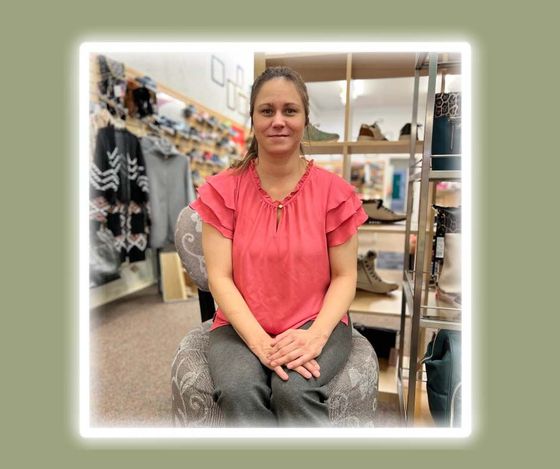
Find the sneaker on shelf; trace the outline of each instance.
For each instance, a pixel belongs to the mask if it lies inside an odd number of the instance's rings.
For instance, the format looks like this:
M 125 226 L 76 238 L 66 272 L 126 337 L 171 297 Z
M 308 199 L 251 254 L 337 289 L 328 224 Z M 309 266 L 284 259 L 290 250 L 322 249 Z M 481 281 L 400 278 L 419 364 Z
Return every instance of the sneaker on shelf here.
M 387 294 L 397 289 L 398 289 L 398 284 L 383 281 L 375 271 L 375 260 L 377 256 L 375 251 L 370 250 L 366 254 L 358 256 L 357 263 L 357 268 L 358 272 L 357 279 L 357 289 L 380 294 Z
M 380 129 L 376 122 L 371 125 L 366 124 L 362 124 L 360 128 L 358 137 L 358 141 L 369 140 L 375 140 L 382 141 L 387 139 L 383 134 Z
M 370 199 L 368 200 L 364 200 L 362 201 L 364 209 L 369 218 L 368 217 L 367 223 L 392 223 L 401 221 L 406 220 L 406 215 L 394 212 L 383 205 L 383 199 Z
M 314 126 L 312 124 L 308 124 L 305 129 L 303 137 L 303 141 L 324 142 L 334 142 L 338 141 L 340 137 L 339 134 L 333 133 L 324 132 L 318 129 Z

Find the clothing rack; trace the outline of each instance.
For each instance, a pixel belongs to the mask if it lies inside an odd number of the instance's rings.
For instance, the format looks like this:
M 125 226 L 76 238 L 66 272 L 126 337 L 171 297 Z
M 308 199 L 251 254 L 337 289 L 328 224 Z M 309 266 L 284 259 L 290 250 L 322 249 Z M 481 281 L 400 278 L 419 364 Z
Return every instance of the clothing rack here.
M 162 252 L 158 249 L 141 265 L 124 263 L 122 268 L 127 269 L 126 281 L 122 279 L 90 289 L 91 307 L 102 305 L 158 282 L 158 287 L 167 301 L 185 300 L 193 290 L 187 287 L 183 269 L 176 253 Z M 100 94 L 98 84 L 101 79 L 97 54 L 91 54 L 89 63 L 90 103 L 103 103 L 105 107 L 118 108 L 125 115 L 124 128 L 138 137 L 143 137 L 155 134 L 149 121 L 129 115 L 126 105 L 122 106 Z M 247 136 L 248 130 L 244 125 L 217 112 L 159 82 L 155 82 L 157 92 L 161 92 L 183 103 L 185 107 L 192 105 L 196 111 L 189 119 L 188 124 L 195 128 L 201 133 L 207 130 L 204 125 L 196 121 L 196 115 L 204 113 L 218 121 L 219 129 L 214 129 L 222 139 L 226 134 L 223 127 L 239 129 Z M 188 158 L 191 151 L 209 152 L 223 156 L 223 151 L 216 147 L 215 142 L 194 141 L 177 132 L 172 135 L 159 128 L 155 133 L 158 137 L 166 139 Z M 190 158 L 191 172 L 198 171 L 200 179 L 222 171 L 226 166 L 211 161 Z M 146 74 L 125 64 L 125 81 L 135 81 Z M 208 316 L 208 299 L 199 298 L 204 317 Z M 238 154 L 244 154 L 244 144 L 238 147 Z

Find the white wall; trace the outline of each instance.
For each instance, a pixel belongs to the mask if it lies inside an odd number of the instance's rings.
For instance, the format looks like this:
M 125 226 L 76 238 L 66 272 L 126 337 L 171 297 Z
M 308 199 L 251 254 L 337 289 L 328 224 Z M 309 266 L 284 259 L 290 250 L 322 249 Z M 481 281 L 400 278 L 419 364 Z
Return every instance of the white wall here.
M 237 83 L 237 67 L 242 68 L 244 80 L 239 88 L 248 96 L 253 79 L 254 59 L 253 51 L 240 51 L 234 54 L 230 52 L 202 53 L 111 53 L 106 55 L 148 75 L 158 82 L 175 90 L 211 109 L 241 124 L 245 123 L 245 118 L 238 110 L 232 111 L 227 107 L 227 79 Z M 224 86 L 220 86 L 212 80 L 212 54 L 224 63 Z
M 354 84 L 359 82 L 361 86 L 361 94 L 351 101 L 350 110 L 351 116 L 349 140 L 356 141 L 360 127 L 363 123 L 370 125 L 377 121 L 384 135 L 390 140 L 398 140 L 401 128 L 407 123 L 412 122 L 412 111 L 414 78 L 393 78 L 391 79 L 353 80 L 353 89 L 359 87 Z M 342 138 L 344 131 L 344 106 L 339 96 L 340 92 L 346 85 L 342 82 L 308 83 L 311 106 L 311 122 L 324 131 L 338 133 Z M 417 122 L 423 124 L 425 119 L 428 77 L 420 77 L 419 104 Z M 459 91 L 461 83 L 459 76 L 448 76 L 446 80 L 446 91 Z M 437 77 L 435 90 L 439 91 L 441 86 L 441 76 Z M 423 140 L 423 126 L 419 131 L 419 138 Z

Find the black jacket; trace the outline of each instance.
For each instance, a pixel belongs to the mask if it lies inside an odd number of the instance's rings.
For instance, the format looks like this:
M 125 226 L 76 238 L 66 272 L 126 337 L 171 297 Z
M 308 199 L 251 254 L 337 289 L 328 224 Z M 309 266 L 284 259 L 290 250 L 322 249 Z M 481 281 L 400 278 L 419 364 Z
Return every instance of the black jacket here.
M 144 260 L 146 248 L 148 244 L 149 222 L 148 203 L 149 189 L 144 160 L 139 139 L 126 129 L 116 129 L 111 125 L 98 130 L 93 159 L 90 168 L 90 218 L 92 230 L 98 230 L 104 225 L 108 227 L 114 235 L 117 247 L 120 251 L 122 262 L 128 258 L 131 262 Z

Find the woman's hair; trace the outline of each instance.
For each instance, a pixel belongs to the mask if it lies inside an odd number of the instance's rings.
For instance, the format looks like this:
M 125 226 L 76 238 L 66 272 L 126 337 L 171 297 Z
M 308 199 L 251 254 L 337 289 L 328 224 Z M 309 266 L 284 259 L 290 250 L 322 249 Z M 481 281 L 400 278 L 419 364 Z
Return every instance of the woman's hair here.
M 250 105 L 251 129 L 253 126 L 253 115 L 256 98 L 262 87 L 266 82 L 273 79 L 282 78 L 291 81 L 295 86 L 304 106 L 305 120 L 305 125 L 309 125 L 309 98 L 306 86 L 300 75 L 294 70 L 288 67 L 283 66 L 269 67 L 260 75 L 256 78 L 251 88 Z M 249 167 L 250 162 L 258 156 L 258 146 L 256 138 L 253 136 L 251 140 L 247 151 L 243 159 L 239 160 L 233 162 L 230 167 L 242 172 Z M 303 155 L 303 148 L 300 143 L 300 150 Z

